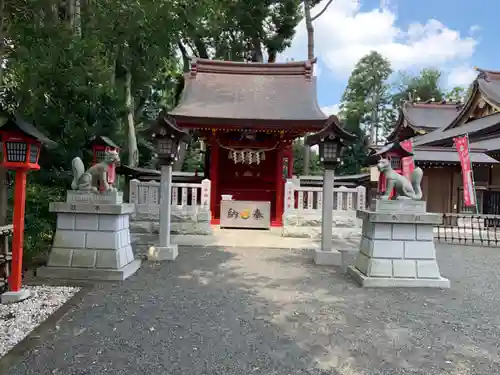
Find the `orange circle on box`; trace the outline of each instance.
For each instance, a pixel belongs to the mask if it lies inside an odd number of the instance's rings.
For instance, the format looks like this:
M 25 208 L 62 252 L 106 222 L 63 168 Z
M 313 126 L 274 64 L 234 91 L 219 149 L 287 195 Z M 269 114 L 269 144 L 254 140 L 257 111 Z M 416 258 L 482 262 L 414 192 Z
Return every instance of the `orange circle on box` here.
M 249 209 L 245 209 L 241 211 L 240 216 L 243 219 L 248 219 L 250 216 L 250 211 Z

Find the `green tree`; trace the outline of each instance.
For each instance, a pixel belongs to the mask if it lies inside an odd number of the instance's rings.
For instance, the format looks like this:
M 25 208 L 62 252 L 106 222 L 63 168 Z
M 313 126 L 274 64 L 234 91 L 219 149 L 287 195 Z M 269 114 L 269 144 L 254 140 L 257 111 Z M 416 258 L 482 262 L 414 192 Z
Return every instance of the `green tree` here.
M 394 88 L 396 92 L 393 97 L 393 102 L 395 109 L 405 100 L 410 100 L 425 101 L 432 100 L 439 101 L 443 100 L 445 96 L 440 84 L 442 74 L 439 70 L 432 68 L 425 68 L 417 75 L 412 75 L 405 72 L 399 72 L 398 76 L 394 85 Z
M 469 93 L 470 93 L 470 89 L 466 89 L 463 87 L 458 86 L 453 88 L 444 94 L 445 98 L 447 101 L 456 102 L 465 102 Z
M 389 61 L 377 52 L 373 51 L 361 58 L 352 72 L 342 98 L 340 116 L 343 121 L 346 130 L 358 136 L 358 142 L 344 150 L 344 162 L 340 169 L 344 174 L 359 173 L 366 154 L 365 148 L 369 138 L 371 144 L 381 140 L 385 132 L 386 124 L 391 123 L 393 114 L 390 106 L 391 98 L 388 84 L 386 82 L 392 72 Z
M 294 141 L 292 146 L 293 156 L 293 175 L 306 175 L 306 172 L 304 166 L 304 143 L 302 139 L 298 139 Z M 320 175 L 323 171 L 323 167 L 320 162 L 318 153 L 311 149 L 310 155 L 309 166 L 309 170 L 307 173 L 307 175 Z
M 148 165 L 153 154 L 151 142 L 145 130 L 162 109 L 169 109 L 177 104 L 184 84 L 182 73 L 189 68 L 189 56 L 260 61 L 267 55 L 270 62 L 291 43 L 297 25 L 301 18 L 301 0 L 268 0 L 264 1 L 222 0 L 181 1 L 175 2 L 164 0 L 83 1 L 79 0 L 19 0 L 12 2 L 0 0 L 0 57 L 7 65 L 0 64 L 0 104 L 2 112 L 19 112 L 60 145 L 56 150 L 43 150 L 41 161 L 43 173 L 32 173 L 27 205 L 27 244 L 30 249 L 41 249 L 50 245 L 51 231 L 54 226 L 54 217 L 48 213 L 48 202 L 59 198 L 69 184 L 71 159 L 80 155 L 88 165 L 90 153 L 84 145 L 92 135 L 107 135 L 124 148 L 122 158 L 125 163 Z M 188 169 L 196 168 L 195 157 L 198 145 L 194 141 L 185 164 Z

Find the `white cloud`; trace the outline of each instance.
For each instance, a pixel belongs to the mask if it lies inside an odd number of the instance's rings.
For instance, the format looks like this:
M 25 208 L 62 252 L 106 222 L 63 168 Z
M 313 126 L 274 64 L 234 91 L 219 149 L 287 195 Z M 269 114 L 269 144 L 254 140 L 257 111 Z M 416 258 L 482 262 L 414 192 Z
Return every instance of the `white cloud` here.
M 340 109 L 339 106 L 339 104 L 334 104 L 332 105 L 321 107 L 321 110 L 328 116 L 333 115 L 337 115 Z
M 360 11 L 360 0 L 335 0 L 329 7 L 325 13 L 314 22 L 315 32 L 315 54 L 327 69 L 331 70 L 338 78 L 344 79 L 349 75 L 357 61 L 372 50 L 377 50 L 390 60 L 394 70 L 432 66 L 442 67 L 457 62 L 461 64 L 473 55 L 477 42 L 472 36 L 463 36 L 457 31 L 448 28 L 436 19 L 429 19 L 425 24 L 415 23 L 403 29 L 396 25 L 397 14 L 389 8 L 386 1 L 381 6 L 368 11 Z M 297 34 L 290 48 L 283 54 L 284 58 L 293 58 L 297 60 L 302 60 L 306 57 L 307 43 L 305 26 L 302 21 L 297 28 Z M 327 0 L 323 0 L 313 11 L 313 15 L 323 7 Z M 475 27 L 470 31 L 478 31 Z
M 467 65 L 462 65 L 452 69 L 451 70 L 447 77 L 447 86 L 451 88 L 456 86 L 465 87 L 469 86 L 476 77 L 478 72 L 473 68 Z

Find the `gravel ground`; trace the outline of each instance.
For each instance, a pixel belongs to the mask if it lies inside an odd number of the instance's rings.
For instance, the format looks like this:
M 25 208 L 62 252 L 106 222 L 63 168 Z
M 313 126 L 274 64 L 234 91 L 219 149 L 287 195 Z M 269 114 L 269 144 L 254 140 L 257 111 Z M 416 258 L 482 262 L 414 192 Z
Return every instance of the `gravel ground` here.
M 30 298 L 19 303 L 6 305 L 0 304 L 0 358 L 38 326 L 60 307 L 80 289 L 71 287 L 33 286 L 26 287 L 32 293 Z
M 43 343 L 31 349 L 6 373 L 12 375 L 49 374 L 80 375 L 122 374 L 223 375 L 242 374 L 282 375 L 323 374 L 361 375 L 370 374 L 420 374 L 487 375 L 500 374 L 499 250 L 494 248 L 473 248 L 439 245 L 438 255 L 443 275 L 451 279 L 453 288 L 446 290 L 404 289 L 360 289 L 334 268 L 314 266 L 306 252 L 258 249 L 208 249 L 184 248 L 176 262 L 157 264 L 145 262 L 139 273 L 122 284 L 96 285 L 75 309 L 58 323 L 57 327 L 46 332 Z

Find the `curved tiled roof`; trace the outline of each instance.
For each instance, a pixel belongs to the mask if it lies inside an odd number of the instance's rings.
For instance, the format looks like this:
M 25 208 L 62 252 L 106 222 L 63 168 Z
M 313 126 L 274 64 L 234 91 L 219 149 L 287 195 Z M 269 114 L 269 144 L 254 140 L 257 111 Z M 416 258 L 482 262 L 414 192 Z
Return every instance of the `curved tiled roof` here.
M 482 117 L 461 126 L 447 130 L 439 129 L 431 133 L 415 138 L 413 142 L 416 145 L 423 145 L 452 144 L 454 137 L 461 136 L 465 134 L 474 135 L 486 134 L 500 130 L 500 113 L 497 113 Z
M 480 98 L 493 107 L 500 108 L 500 72 L 477 69 L 479 73 L 477 77 L 472 84 L 469 96 L 465 104 L 456 117 L 447 125 L 438 129 L 431 133 L 414 138 L 414 145 L 441 145 L 453 143 L 453 138 L 468 133 L 471 138 L 476 139 L 484 137 L 500 131 L 500 112 L 493 113 L 467 121 L 473 113 Z
M 419 103 L 404 101 L 399 110 L 399 115 L 394 128 L 390 135 L 386 138 L 389 140 L 393 140 L 396 138 L 402 127 L 409 127 L 416 133 L 428 133 L 447 125 L 456 118 L 463 104 L 454 102 L 423 102 Z
M 263 125 L 270 121 L 286 122 L 312 126 L 319 129 L 323 128 L 328 117 L 321 111 L 317 102 L 316 91 L 316 79 L 312 74 L 312 67 L 315 61 L 309 61 L 282 63 L 251 63 L 220 61 L 198 59 L 193 61 L 191 71 L 185 75 L 185 87 L 179 105 L 170 112 L 180 124 L 210 123 L 215 126 L 222 123 L 242 124 L 246 126 Z
M 492 106 L 500 108 L 500 72 L 483 70 L 484 69 L 475 68 L 479 73 L 476 79 L 473 81 L 469 96 L 465 104 L 460 112 L 443 130 L 451 129 L 458 126 L 463 120 L 469 116 L 474 109 L 473 104 L 477 101 L 478 96 L 482 96 L 483 99 Z

